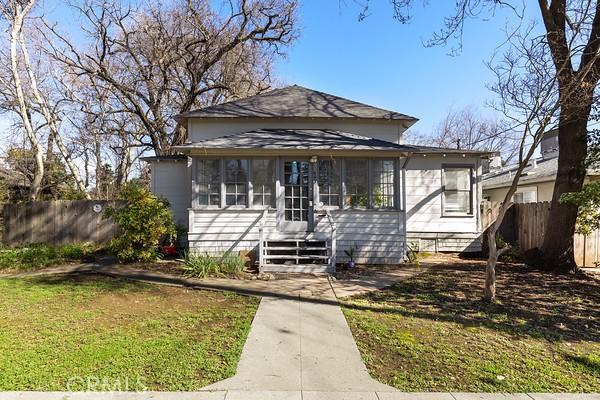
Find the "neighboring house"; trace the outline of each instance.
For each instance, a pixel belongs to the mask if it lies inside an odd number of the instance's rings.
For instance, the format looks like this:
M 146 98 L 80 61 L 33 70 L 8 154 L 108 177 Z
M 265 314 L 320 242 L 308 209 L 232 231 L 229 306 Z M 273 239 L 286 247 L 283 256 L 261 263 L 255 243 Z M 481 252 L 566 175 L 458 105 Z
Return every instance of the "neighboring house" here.
M 153 191 L 167 198 L 178 222 L 187 227 L 189 250 L 215 253 L 256 249 L 261 271 L 331 271 L 334 263 L 348 260 L 344 250 L 353 251 L 356 263 L 394 264 L 404 261 L 408 243 L 414 243 L 425 250 L 466 252 L 480 250 L 481 163 L 492 153 L 407 145 L 403 143 L 404 132 L 418 120 L 413 117 L 294 85 L 247 98 L 209 107 L 177 116 L 178 121 L 187 126 L 189 142 L 175 148 L 182 156 L 145 158 L 151 163 Z
M 541 157 L 532 160 L 523 171 L 518 184 L 517 190 L 512 199 L 514 203 L 548 202 L 552 200 L 554 187 L 558 166 L 558 158 L 559 150 L 557 129 L 545 133 L 540 145 Z M 503 201 L 514 178 L 518 165 L 514 164 L 502 168 L 492 169 L 483 176 L 483 198 L 490 201 Z M 600 171 L 594 170 L 588 170 L 586 181 L 600 180 Z

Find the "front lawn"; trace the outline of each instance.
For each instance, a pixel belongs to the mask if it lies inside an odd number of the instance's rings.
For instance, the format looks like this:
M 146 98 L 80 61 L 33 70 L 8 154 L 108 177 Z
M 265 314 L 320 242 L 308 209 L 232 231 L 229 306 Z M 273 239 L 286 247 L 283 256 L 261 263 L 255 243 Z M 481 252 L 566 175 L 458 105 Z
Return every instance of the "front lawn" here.
M 486 305 L 480 301 L 483 284 L 483 263 L 463 263 L 445 267 L 438 267 L 400 283 L 389 289 L 350 299 L 344 307 L 344 312 L 369 370 L 375 378 L 405 391 L 560 392 L 600 392 L 600 281 L 592 278 L 550 275 L 515 266 L 498 267 L 498 305 Z
M 227 293 L 184 289 L 165 286 L 143 284 L 114 279 L 89 276 L 71 277 L 54 276 L 38 278 L 5 278 L 0 280 L 0 391 L 13 390 L 138 390 L 142 389 L 167 391 L 184 390 L 195 390 L 234 374 L 238 359 L 252 319 L 258 305 L 258 299 Z
M 33 244 L 26 246 L 12 248 L 8 248 L 0 246 L 0 272 L 4 273 L 8 273 L 30 271 L 57 265 L 69 262 L 79 262 L 84 261 L 89 258 L 98 250 L 98 246 L 90 243 L 85 244 L 50 245 L 46 244 Z

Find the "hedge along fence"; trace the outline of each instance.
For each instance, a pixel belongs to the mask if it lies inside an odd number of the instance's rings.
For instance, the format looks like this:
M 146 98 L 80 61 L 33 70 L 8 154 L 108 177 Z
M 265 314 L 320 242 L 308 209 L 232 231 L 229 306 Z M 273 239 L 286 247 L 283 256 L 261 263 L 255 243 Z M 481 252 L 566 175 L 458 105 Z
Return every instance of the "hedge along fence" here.
M 10 204 L 5 205 L 3 211 L 4 226 L 3 243 L 9 246 L 34 243 L 63 244 L 88 242 L 99 243 L 105 243 L 111 240 L 117 232 L 117 226 L 112 220 L 103 218 L 104 209 L 109 206 L 118 206 L 124 203 L 117 201 L 87 200 L 66 201 L 62 200 L 57 201 L 37 202 Z

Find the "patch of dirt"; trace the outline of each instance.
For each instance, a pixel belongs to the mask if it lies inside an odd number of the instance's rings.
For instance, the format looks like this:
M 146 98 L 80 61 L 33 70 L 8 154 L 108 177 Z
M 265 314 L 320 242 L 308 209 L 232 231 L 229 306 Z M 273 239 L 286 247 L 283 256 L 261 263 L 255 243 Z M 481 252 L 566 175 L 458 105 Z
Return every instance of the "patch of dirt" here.
M 239 309 L 241 302 L 246 304 L 249 298 L 233 296 L 217 291 L 208 291 L 162 285 L 156 285 L 133 282 L 116 278 L 85 274 L 64 276 L 50 276 L 37 278 L 36 282 L 43 284 L 51 284 L 66 283 L 76 285 L 91 284 L 95 282 L 102 282 L 106 284 L 99 292 L 83 302 L 69 306 L 75 312 L 80 311 L 90 312 L 94 316 L 94 322 L 99 327 L 110 327 L 128 320 L 134 321 L 144 319 L 159 317 L 167 312 L 177 314 L 209 311 L 224 315 L 229 310 Z
M 382 273 L 391 273 L 409 268 L 419 267 L 415 264 L 396 264 L 392 265 L 388 264 L 384 265 L 376 264 L 360 264 L 349 270 L 344 264 L 343 266 L 339 265 L 336 267 L 335 278 L 338 280 L 347 280 L 376 275 Z M 425 266 L 425 263 L 420 264 Z
M 498 263 L 497 268 L 497 303 L 492 305 L 482 301 L 486 262 L 482 260 L 452 257 L 446 262 L 428 258 L 429 271 L 397 284 L 391 288 L 374 294 L 373 299 L 392 307 L 399 306 L 412 316 L 445 320 L 459 323 L 466 326 L 484 325 L 513 334 L 543 336 L 550 340 L 591 340 L 600 343 L 600 277 L 582 273 L 568 275 L 543 272 L 521 264 Z

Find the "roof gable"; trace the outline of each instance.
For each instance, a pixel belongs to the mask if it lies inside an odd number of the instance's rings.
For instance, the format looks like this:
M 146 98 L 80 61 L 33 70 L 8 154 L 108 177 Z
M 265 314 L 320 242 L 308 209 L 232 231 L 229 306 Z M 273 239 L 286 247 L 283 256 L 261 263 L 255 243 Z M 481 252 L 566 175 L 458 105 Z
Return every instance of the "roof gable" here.
M 351 100 L 299 86 L 293 85 L 261 94 L 221 104 L 208 107 L 178 115 L 176 118 L 182 119 L 189 118 L 238 118 L 242 117 L 311 118 L 339 118 L 362 119 L 395 120 L 401 120 L 408 121 L 410 126 L 418 120 L 414 117 L 372 106 Z

